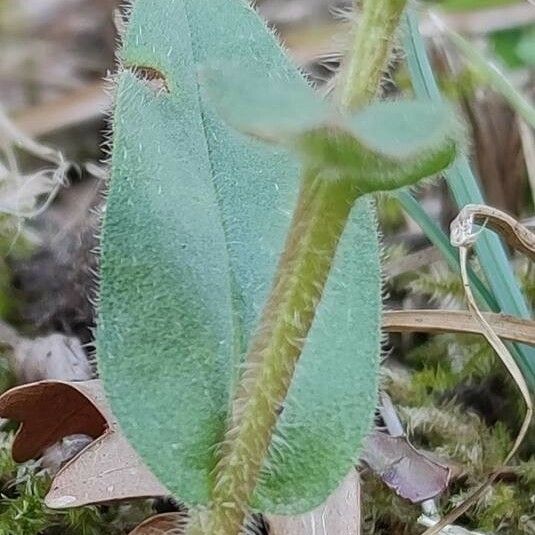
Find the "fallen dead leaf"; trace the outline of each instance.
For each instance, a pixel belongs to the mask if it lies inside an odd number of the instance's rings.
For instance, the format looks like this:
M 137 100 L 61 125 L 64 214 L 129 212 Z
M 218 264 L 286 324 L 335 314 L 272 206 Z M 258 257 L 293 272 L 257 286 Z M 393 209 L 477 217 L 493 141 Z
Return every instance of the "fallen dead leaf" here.
M 22 423 L 13 443 L 13 458 L 19 463 L 40 456 L 46 448 L 69 436 L 76 435 L 87 435 L 94 440 L 59 471 L 53 481 L 51 489 L 44 502 L 51 508 L 75 507 L 124 499 L 169 495 L 168 491 L 162 486 L 143 463 L 137 454 L 117 429 L 117 424 L 107 405 L 100 380 L 71 383 L 56 381 L 44 381 L 15 388 L 0 396 L 0 416 Z
M 165 496 L 170 494 L 166 489 L 147 468 L 122 434 L 115 429 L 111 429 L 83 450 L 63 468 L 59 472 L 54 479 L 50 490 L 45 499 L 45 504 L 52 509 L 89 505 L 129 499 Z
M 310 513 L 303 515 L 288 517 L 268 517 L 271 535 L 360 535 L 360 486 L 358 472 L 353 470 L 335 493 L 327 500 L 325 504 Z
M 4 322 L 0 322 L 0 343 L 8 349 L 8 356 L 11 367 L 19 384 L 31 383 L 50 380 L 69 381 L 89 381 L 93 375 L 93 371 L 80 342 L 77 338 L 66 336 L 58 333 L 33 339 L 26 338 L 18 334 L 16 330 Z M 60 467 L 76 455 L 79 451 L 92 442 L 93 438 L 87 435 L 78 434 L 64 437 L 58 443 L 47 445 L 42 458 L 42 466 L 52 475 L 58 471 Z M 40 389 L 32 389 L 32 396 L 43 395 L 51 404 L 58 391 L 53 394 L 45 387 Z M 28 389 L 13 391 L 13 397 L 9 396 L 5 399 L 10 403 L 14 401 L 16 405 L 20 404 L 21 397 L 29 395 Z M 57 423 L 55 418 L 53 423 L 48 421 L 51 427 L 49 437 L 53 439 L 55 431 L 53 427 Z M 40 425 L 46 426 L 47 420 L 42 418 Z M 5 410 L 14 410 L 14 406 L 9 405 Z M 19 447 L 20 441 L 14 451 L 15 456 Z M 71 399 L 67 395 L 66 402 Z
M 420 503 L 440 495 L 448 486 L 451 475 L 450 468 L 432 459 L 412 446 L 406 437 L 402 436 L 395 437 L 381 432 L 374 432 L 366 441 L 363 454 L 361 458 L 374 472 L 378 474 L 386 485 L 403 498 L 415 503 Z
M 96 439 L 104 433 L 108 427 L 106 417 L 97 407 L 105 402 L 98 380 L 82 383 L 70 383 L 55 381 L 44 381 L 14 388 L 0 396 L 0 417 L 22 423 L 13 442 L 12 452 L 14 460 L 18 462 L 25 462 L 40 455 L 45 448 L 54 444 L 69 435 L 84 434 Z
M 147 520 L 134 529 L 129 535 L 182 535 L 185 523 L 185 518 L 183 514 L 179 513 L 167 513 L 152 517 Z

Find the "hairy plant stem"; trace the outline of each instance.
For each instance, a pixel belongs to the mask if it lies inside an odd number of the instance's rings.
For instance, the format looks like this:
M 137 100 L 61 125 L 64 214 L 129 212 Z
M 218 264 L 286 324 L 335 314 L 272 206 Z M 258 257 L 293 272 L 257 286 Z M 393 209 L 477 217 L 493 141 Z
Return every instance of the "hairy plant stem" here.
M 362 14 L 360 18 L 350 54 L 346 57 L 345 66 L 341 72 L 342 78 L 339 88 L 339 99 L 343 108 L 347 110 L 354 110 L 372 101 L 377 95 L 381 81 L 390 60 L 394 38 L 397 32 L 401 16 L 408 0 L 362 0 Z
M 186 535 L 239 535 L 245 523 L 249 506 L 265 460 L 277 421 L 280 409 L 283 405 L 334 259 L 340 238 L 345 228 L 352 208 L 359 195 L 356 186 L 348 181 L 333 181 L 323 179 L 318 171 L 307 170 L 304 174 L 298 202 L 272 291 L 247 358 L 247 369 L 237 396 L 227 441 L 221 450 L 222 457 L 216 474 L 216 485 L 209 510 L 194 513 Z M 365 104 L 374 98 L 389 60 L 393 40 L 406 0 L 364 0 L 363 15 L 346 67 L 340 98 L 341 107 L 347 111 Z

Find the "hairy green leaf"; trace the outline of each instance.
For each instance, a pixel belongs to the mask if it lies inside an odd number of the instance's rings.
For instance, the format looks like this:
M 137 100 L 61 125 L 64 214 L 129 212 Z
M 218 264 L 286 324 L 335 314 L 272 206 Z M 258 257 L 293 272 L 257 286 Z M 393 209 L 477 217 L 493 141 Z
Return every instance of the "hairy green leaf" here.
M 299 167 L 287 153 L 246 138 L 225 125 L 199 93 L 198 66 L 214 61 L 236 63 L 249 70 L 260 69 L 274 79 L 284 80 L 289 91 L 309 90 L 305 81 L 285 57 L 277 43 L 249 5 L 242 0 L 137 0 L 133 6 L 121 56 L 125 70 L 119 75 L 114 114 L 112 173 L 103 231 L 100 305 L 97 340 L 99 366 L 112 409 L 128 439 L 167 488 L 190 505 L 209 503 L 236 382 L 253 331 L 269 291 L 297 196 Z M 376 399 L 380 328 L 380 286 L 379 249 L 373 211 L 368 201 L 362 200 L 352 213 L 293 382 L 257 491 L 256 506 L 270 512 L 302 512 L 320 503 L 338 485 L 357 458 L 359 445 L 371 424 Z
M 368 199 L 364 198 L 359 201 L 347 226 L 336 254 L 334 266 L 302 354 L 299 365 L 280 419 L 257 493 L 254 505 L 260 510 L 278 514 L 294 514 L 306 511 L 322 503 L 330 492 L 334 491 L 344 477 L 358 461 L 362 438 L 371 430 L 378 382 L 381 296 L 381 274 L 378 268 L 379 247 L 375 237 L 376 225 Z
M 224 119 L 240 131 L 264 140 L 285 145 L 297 150 L 310 167 L 319 169 L 326 179 L 349 179 L 354 181 L 358 189 L 363 193 L 396 189 L 438 172 L 452 163 L 463 138 L 463 131 L 452 108 L 445 104 L 431 104 L 427 101 L 380 102 L 371 105 L 349 118 L 343 117 L 334 106 L 323 100 L 308 87 L 290 87 L 282 80 L 257 72 L 247 72 L 243 69 L 204 68 L 201 77 L 206 93 Z
M 351 179 L 362 193 L 392 190 L 415 183 L 421 179 L 438 173 L 454 161 L 462 135 L 462 130 L 450 106 L 437 106 L 415 101 L 399 102 L 382 102 L 370 105 L 349 120 L 346 127 L 342 129 L 327 127 L 303 134 L 297 142 L 298 146 L 312 166 L 322 169 L 328 179 Z
M 213 105 L 224 120 L 238 130 L 246 134 L 269 142 L 288 145 L 303 133 L 335 120 L 336 112 L 334 108 L 310 87 L 305 84 L 289 84 L 278 76 L 266 72 L 257 65 L 253 69 L 247 70 L 241 65 L 208 63 L 199 69 L 199 78 L 204 98 Z

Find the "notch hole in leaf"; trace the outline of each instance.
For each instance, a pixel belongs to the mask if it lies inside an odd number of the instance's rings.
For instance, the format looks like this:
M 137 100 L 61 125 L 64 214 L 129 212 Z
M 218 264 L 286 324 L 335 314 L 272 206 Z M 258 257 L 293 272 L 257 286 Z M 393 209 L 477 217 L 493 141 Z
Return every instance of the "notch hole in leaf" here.
M 160 71 L 154 67 L 142 66 L 129 66 L 127 67 L 141 83 L 154 91 L 157 95 L 169 93 L 169 87 L 165 75 Z

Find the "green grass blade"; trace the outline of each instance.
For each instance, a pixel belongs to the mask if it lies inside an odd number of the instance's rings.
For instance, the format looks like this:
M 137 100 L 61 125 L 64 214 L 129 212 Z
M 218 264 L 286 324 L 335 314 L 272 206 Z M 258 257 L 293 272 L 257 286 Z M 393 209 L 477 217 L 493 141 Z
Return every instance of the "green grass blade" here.
M 495 234 L 484 230 L 476 244 L 476 250 L 483 270 L 495 297 L 503 312 L 525 318 L 530 317 L 530 311 L 518 285 L 501 240 Z M 408 29 L 406 33 L 405 44 L 408 63 L 415 91 L 418 97 L 434 101 L 443 100 L 431 68 L 423 40 L 418 29 L 418 19 L 415 12 L 409 10 L 407 14 Z M 484 204 L 484 199 L 467 157 L 462 155 L 446 174 L 447 183 L 459 209 L 469 203 Z M 535 349 L 526 347 L 518 346 L 518 361 L 531 388 L 535 390 Z
M 480 52 L 467 40 L 457 33 L 442 25 L 441 26 L 453 44 L 460 50 L 476 73 L 482 77 L 485 82 L 504 97 L 515 111 L 530 125 L 535 129 L 535 108 L 523 94 L 521 94 L 493 61 L 486 57 Z
M 467 11 L 492 8 L 504 6 L 515 3 L 518 0 L 445 0 L 440 3 L 440 8 L 444 10 L 455 11 Z

